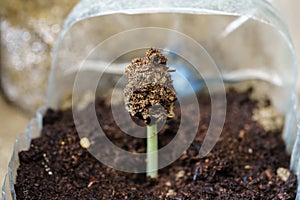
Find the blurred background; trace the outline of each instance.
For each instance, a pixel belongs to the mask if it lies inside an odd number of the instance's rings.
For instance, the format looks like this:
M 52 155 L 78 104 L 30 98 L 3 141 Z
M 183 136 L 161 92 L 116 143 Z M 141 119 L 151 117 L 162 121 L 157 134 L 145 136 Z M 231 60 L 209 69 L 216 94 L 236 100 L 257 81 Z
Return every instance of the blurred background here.
M 1 186 L 5 174 L 7 170 L 7 166 L 13 147 L 15 140 L 20 133 L 24 133 L 29 120 L 33 117 L 37 108 L 44 105 L 47 85 L 47 79 L 50 68 L 52 50 L 62 26 L 64 19 L 78 0 L 42 0 L 44 1 L 36 0 L 27 1 L 19 0 L 0 0 L 0 65 L 0 122 L 1 126 L 0 133 L 0 182 Z M 299 58 L 300 58 L 300 0 L 273 0 L 274 5 L 282 14 L 288 26 Z M 300 85 L 298 81 L 298 95 L 300 90 Z

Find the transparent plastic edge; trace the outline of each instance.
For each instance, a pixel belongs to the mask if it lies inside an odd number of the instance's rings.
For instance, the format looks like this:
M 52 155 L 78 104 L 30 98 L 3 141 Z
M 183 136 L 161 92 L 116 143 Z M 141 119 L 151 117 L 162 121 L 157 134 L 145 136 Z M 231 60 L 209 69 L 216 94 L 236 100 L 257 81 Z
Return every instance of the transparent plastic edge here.
M 93 17 L 115 14 L 121 14 L 164 13 L 175 13 L 203 14 L 220 15 L 245 16 L 267 23 L 275 24 L 283 28 L 284 24 L 279 15 L 275 14 L 276 10 L 270 2 L 258 0 L 248 0 L 238 4 L 239 1 L 235 0 L 228 0 L 227 4 L 222 1 L 215 1 L 215 2 L 203 0 L 193 1 L 187 3 L 183 0 L 178 0 L 175 2 L 171 0 L 166 0 L 158 6 L 156 1 L 141 2 L 126 0 L 121 0 L 107 5 L 107 1 L 102 2 L 91 0 L 83 0 L 75 6 L 66 19 L 64 27 L 66 31 L 73 25 L 79 21 Z M 261 20 L 266 17 L 260 12 L 255 12 L 259 10 L 263 10 L 270 15 L 271 15 L 273 20 Z M 251 14 L 247 13 L 251 10 Z
M 2 199 L 1 197 L 2 200 L 6 200 L 6 193 L 9 191 L 6 189 L 7 185 L 7 175 L 6 173 L 4 179 L 3 184 L 1 189 L 1 193 L 2 197 L 1 195 Z
M 6 196 L 7 193 L 8 195 L 10 190 L 9 185 L 8 176 L 6 173 L 2 187 L 2 200 L 11 200 L 10 196 Z
M 300 181 L 298 177 L 298 181 L 297 194 L 295 200 L 300 200 L 300 187 L 299 184 L 300 186 Z
M 300 200 L 300 165 L 300 113 L 297 113 L 297 133 L 293 149 L 291 157 L 291 165 L 290 167 L 293 172 L 297 175 L 298 184 L 297 189 L 297 193 L 296 200 Z
M 295 147 L 296 142 L 295 141 L 297 137 L 298 112 L 298 98 L 296 94 L 294 93 L 291 97 L 290 101 L 288 104 L 288 109 L 287 113 L 285 117 L 285 121 L 282 133 L 282 137 L 285 143 L 286 147 L 286 152 L 287 152 L 291 155 L 290 168 L 291 170 L 295 170 L 294 163 L 299 162 L 295 160 L 297 160 L 298 159 L 294 157 Z
M 24 150 L 28 150 L 30 146 L 31 139 L 35 138 L 39 136 L 42 128 L 42 119 L 45 108 L 43 107 L 36 112 L 36 116 L 30 121 L 26 129 L 26 133 L 20 134 L 16 140 L 11 158 L 8 165 L 8 172 L 5 178 L 5 180 L 2 187 L 2 200 L 14 200 L 16 199 L 16 195 L 14 187 L 15 181 L 17 174 L 17 169 L 19 165 L 19 160 L 18 153 Z

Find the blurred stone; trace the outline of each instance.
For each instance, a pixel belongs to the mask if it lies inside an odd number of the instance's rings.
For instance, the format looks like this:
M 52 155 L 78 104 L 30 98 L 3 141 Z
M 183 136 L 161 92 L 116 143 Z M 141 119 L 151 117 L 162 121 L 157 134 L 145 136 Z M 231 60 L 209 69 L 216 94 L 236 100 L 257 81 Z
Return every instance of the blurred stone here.
M 269 106 L 270 107 L 260 107 L 255 110 L 254 111 L 253 116 L 252 118 L 260 123 L 265 129 L 265 130 L 270 131 L 280 130 L 283 127 L 284 123 L 284 119 L 282 115 L 273 107 Z
M 290 171 L 288 169 L 284 168 L 278 168 L 276 172 L 277 172 L 277 176 L 283 181 L 287 181 L 290 175 Z

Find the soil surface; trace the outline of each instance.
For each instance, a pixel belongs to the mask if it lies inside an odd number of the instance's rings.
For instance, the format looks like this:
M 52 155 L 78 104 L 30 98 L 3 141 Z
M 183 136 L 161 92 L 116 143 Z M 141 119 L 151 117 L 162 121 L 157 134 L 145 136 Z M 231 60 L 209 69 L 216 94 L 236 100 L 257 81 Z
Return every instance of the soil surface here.
M 192 143 L 182 156 L 169 166 L 159 170 L 159 176 L 156 180 L 147 178 L 145 174 L 138 174 L 121 172 L 106 166 L 93 157 L 88 150 L 80 146 L 80 139 L 77 134 L 71 110 L 61 111 L 48 110 L 45 114 L 43 123 L 44 127 L 40 137 L 32 140 L 30 149 L 19 153 L 20 162 L 15 187 L 17 199 L 57 199 L 61 200 L 86 199 L 90 200 L 97 199 L 141 199 L 145 200 L 152 199 L 223 199 L 295 199 L 296 191 L 296 176 L 286 170 L 289 166 L 289 157 L 285 152 L 285 146 L 281 136 L 281 130 L 273 131 L 267 131 L 257 122 L 252 119 L 253 110 L 257 107 L 258 103 L 248 97 L 252 91 L 240 92 L 231 89 L 227 93 L 227 112 L 225 124 L 222 133 L 213 149 L 206 157 L 200 158 L 198 152 L 206 133 L 210 120 L 210 97 L 203 95 L 199 95 L 199 101 L 201 114 L 197 135 Z M 128 151 L 137 152 L 145 152 L 146 146 L 145 139 L 132 137 L 123 133 L 113 120 L 110 107 L 104 100 L 98 99 L 96 105 L 96 110 L 99 121 L 106 134 L 114 144 Z M 159 146 L 163 147 L 169 143 L 175 135 L 182 117 L 188 117 L 192 120 L 195 114 L 194 109 L 190 108 L 189 116 L 180 115 L 180 107 L 175 108 L 176 117 L 168 121 L 159 134 Z M 92 134 L 95 129 L 92 125 L 81 125 Z M 93 107 L 89 106 L 84 112 L 89 113 Z M 270 106 L 270 102 L 266 101 L 265 107 Z M 282 171 L 288 175 L 283 178 Z M 186 135 L 190 131 L 186 127 Z

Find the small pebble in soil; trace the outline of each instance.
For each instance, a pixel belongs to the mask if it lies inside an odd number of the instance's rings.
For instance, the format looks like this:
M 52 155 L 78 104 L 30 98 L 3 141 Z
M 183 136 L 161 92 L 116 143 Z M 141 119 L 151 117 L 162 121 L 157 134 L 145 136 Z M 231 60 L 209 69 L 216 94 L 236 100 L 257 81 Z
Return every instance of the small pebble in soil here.
M 284 168 L 280 168 L 282 167 L 278 168 L 276 172 L 277 172 L 277 174 L 280 178 L 281 180 L 286 181 L 287 181 L 290 175 L 290 171 L 288 169 Z
M 88 149 L 90 146 L 90 142 L 88 138 L 86 137 L 84 137 L 80 139 L 80 144 L 82 148 Z

